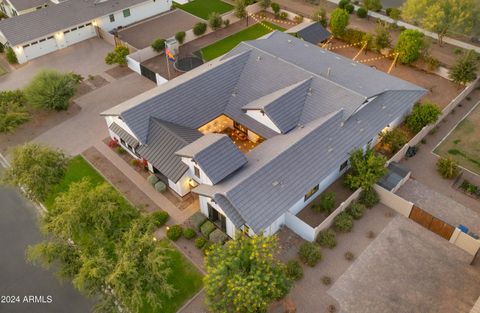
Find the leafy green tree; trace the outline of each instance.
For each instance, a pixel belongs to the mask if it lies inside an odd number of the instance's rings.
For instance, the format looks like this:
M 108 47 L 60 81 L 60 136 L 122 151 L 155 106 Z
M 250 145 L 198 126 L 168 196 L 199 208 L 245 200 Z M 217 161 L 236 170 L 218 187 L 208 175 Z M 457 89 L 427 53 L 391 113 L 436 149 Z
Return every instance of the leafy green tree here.
M 398 61 L 404 64 L 409 64 L 415 61 L 420 57 L 422 50 L 425 46 L 424 38 L 424 34 L 416 30 L 407 29 L 407 30 L 402 31 L 395 47 L 395 52 L 399 53 Z
M 36 74 L 24 90 L 25 98 L 29 105 L 40 108 L 59 111 L 59 110 L 67 110 L 71 99 L 74 96 L 82 77 L 72 72 L 68 73 L 61 73 L 55 70 L 43 70 Z
M 377 12 L 381 10 L 382 9 L 382 5 L 380 0 L 364 0 L 363 2 L 365 7 L 369 10 Z
M 274 13 L 277 18 L 280 14 L 280 9 L 281 9 L 279 4 L 274 2 L 272 2 L 271 5 L 272 10 Z
M 477 0 L 407 0 L 402 7 L 402 17 L 407 21 L 413 23 L 417 23 L 422 27 L 438 34 L 440 45 L 443 41 L 443 37 L 449 33 L 460 33 L 466 35 L 471 34 L 476 21 L 479 17 L 478 12 L 480 8 L 480 2 Z
M 223 21 L 219 13 L 215 12 L 211 12 L 209 15 L 208 20 L 209 26 L 215 31 L 221 28 L 223 23 Z
M 127 64 L 127 60 L 126 58 L 129 53 L 130 53 L 128 47 L 122 45 L 118 45 L 120 46 L 115 47 L 115 49 L 107 54 L 105 58 L 105 62 L 109 65 L 116 64 L 123 66 Z
M 398 128 L 394 128 L 396 129 L 390 130 L 388 131 L 380 134 L 381 141 L 383 146 L 387 146 L 389 150 L 393 153 L 395 153 L 401 149 L 408 141 L 408 138 L 406 133 L 402 130 Z
M 405 124 L 412 132 L 417 133 L 424 127 L 428 125 L 428 124 L 432 124 L 436 122 L 441 114 L 441 111 L 438 106 L 432 103 L 424 103 L 422 104 L 416 104 L 413 109 L 411 114 L 406 118 Z
M 263 10 L 265 10 L 269 8 L 272 2 L 271 0 L 259 0 L 258 2 L 260 6 Z
M 322 26 L 326 27 L 328 23 L 328 21 L 325 8 L 323 7 L 319 7 L 313 12 L 312 17 L 311 17 L 313 21 L 319 22 Z
M 449 78 L 455 82 L 461 84 L 465 84 L 471 82 L 475 80 L 477 76 L 478 65 L 478 61 L 479 57 L 475 51 L 471 50 L 459 57 L 455 64 L 450 70 L 449 74 Z
M 29 143 L 24 145 L 15 147 L 12 152 L 11 166 L 4 171 L 3 182 L 13 185 L 24 187 L 27 197 L 33 200 L 40 201 L 44 200 L 50 191 L 53 185 L 57 184 L 63 179 L 66 169 L 67 163 L 67 159 L 61 151 L 52 149 L 46 146 L 40 145 L 36 143 Z
M 183 43 L 185 39 L 186 35 L 185 31 L 180 31 L 175 34 L 175 38 L 179 44 L 183 44 Z
M 161 52 L 165 50 L 165 44 L 166 40 L 162 38 L 158 38 L 160 39 L 156 39 L 151 45 L 152 49 L 157 52 Z
M 342 9 L 338 8 L 336 8 L 332 13 L 330 19 L 330 29 L 332 33 L 335 37 L 340 37 L 344 35 L 349 22 L 349 16 L 348 12 Z
M 4 91 L 0 92 L 0 133 L 11 132 L 19 126 L 30 119 L 30 115 L 26 107 L 26 102 L 25 98 L 23 94 L 19 89 L 15 91 Z
M 365 189 L 371 188 L 377 181 L 387 173 L 387 170 L 385 166 L 387 159 L 383 156 L 379 155 L 368 145 L 364 152 L 361 148 L 351 151 L 349 162 L 351 166 L 351 172 L 347 174 L 344 181 L 347 186 L 352 189 L 356 189 L 361 187 Z
M 358 17 L 362 18 L 366 18 L 368 15 L 368 9 L 364 7 L 360 7 L 357 11 L 357 13 L 356 13 Z
M 243 19 L 247 17 L 246 5 L 245 0 L 235 0 L 234 7 L 234 13 L 237 18 L 242 19 Z
M 382 49 L 387 48 L 391 46 L 391 38 L 390 31 L 387 24 L 383 23 L 377 23 L 376 28 L 374 40 L 374 45 L 376 49 L 380 51 Z
M 272 301 L 283 297 L 291 287 L 292 282 L 286 275 L 285 265 L 276 260 L 275 256 L 279 249 L 277 237 L 273 236 L 266 237 L 258 236 L 250 238 L 239 233 L 237 239 L 227 242 L 224 246 L 216 245 L 206 254 L 205 263 L 207 273 L 204 279 L 206 295 L 206 302 L 211 312 L 216 313 L 236 312 L 249 313 L 265 312 Z

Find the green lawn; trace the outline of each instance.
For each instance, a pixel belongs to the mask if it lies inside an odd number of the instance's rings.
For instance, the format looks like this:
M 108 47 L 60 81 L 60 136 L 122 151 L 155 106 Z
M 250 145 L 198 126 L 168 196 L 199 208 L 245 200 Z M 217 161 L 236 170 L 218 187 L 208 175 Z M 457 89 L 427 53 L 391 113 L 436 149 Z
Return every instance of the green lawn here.
M 182 5 L 174 2 L 174 6 L 192 14 L 205 20 L 208 20 L 209 13 L 216 12 L 222 14 L 232 10 L 233 6 L 220 0 L 194 0 Z
M 104 178 L 100 174 L 81 156 L 76 156 L 69 161 L 67 169 L 65 176 L 61 182 L 53 188 L 47 199 L 43 202 L 48 209 L 52 206 L 55 199 L 60 193 L 67 191 L 70 185 L 75 182 L 79 182 L 82 178 L 87 177 L 89 178 L 91 182 L 95 185 L 105 182 Z
M 265 35 L 271 32 L 271 30 L 260 24 L 256 24 L 221 40 L 211 45 L 206 47 L 201 50 L 202 54 L 204 60 L 208 61 L 216 58 L 228 52 L 236 46 L 243 41 L 253 40 Z M 277 30 L 284 31 L 285 29 L 276 25 L 272 24 L 268 22 L 262 22 L 272 28 Z
M 451 158 L 458 162 L 461 166 L 480 175 L 480 106 L 476 106 L 478 107 L 470 113 L 464 120 L 457 125 L 453 132 L 451 132 L 449 136 L 445 138 L 441 145 L 435 149 L 435 152 L 441 156 Z
M 172 248 L 170 255 L 172 263 L 171 266 L 172 272 L 170 276 L 169 282 L 177 291 L 171 299 L 161 295 L 159 296 L 164 300 L 165 306 L 161 311 L 163 313 L 175 313 L 180 307 L 200 290 L 203 284 L 202 280 L 202 276 L 194 265 L 189 262 L 178 250 Z M 149 307 L 145 307 L 140 313 L 155 313 L 155 311 Z M 164 239 L 161 243 L 162 246 L 167 246 L 172 247 L 168 240 Z

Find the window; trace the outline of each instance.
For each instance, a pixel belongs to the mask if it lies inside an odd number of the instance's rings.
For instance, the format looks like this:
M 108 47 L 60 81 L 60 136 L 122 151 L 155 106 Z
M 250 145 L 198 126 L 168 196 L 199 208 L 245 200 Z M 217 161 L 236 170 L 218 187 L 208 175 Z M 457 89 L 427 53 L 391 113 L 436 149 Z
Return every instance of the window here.
M 22 48 L 26 48 L 30 46 L 29 44 L 27 44 L 22 46 L 24 47 Z
M 75 28 L 72 28 L 71 31 L 76 31 L 77 30 L 76 26 Z
M 344 170 L 347 166 L 348 164 L 348 160 L 346 161 L 340 165 L 340 172 Z
M 35 41 L 31 43 L 29 44 L 31 45 L 35 45 L 39 42 Z
M 121 138 L 120 137 L 120 141 L 122 145 L 126 146 L 126 142 Z
M 311 190 L 306 193 L 304 197 L 304 201 L 306 201 L 312 196 L 319 190 L 319 185 L 317 184 L 316 186 L 311 189 Z
M 86 25 L 82 25 L 77 28 L 79 29 L 86 27 L 84 26 Z
M 46 41 L 46 38 L 42 38 L 44 39 L 40 39 L 39 42 L 43 42 Z
M 49 39 L 49 40 L 54 38 L 54 36 L 50 36 L 46 38 Z
M 123 15 L 125 18 L 130 16 L 131 14 L 130 9 L 126 9 L 124 10 L 123 11 Z
M 62 33 L 66 34 L 70 32 L 70 31 L 71 30 L 67 30 Z
M 115 18 L 114 14 L 110 14 L 109 17 L 110 22 L 115 22 Z
M 194 173 L 196 177 L 200 178 L 200 171 L 198 167 L 194 166 Z
M 85 26 L 91 26 L 92 25 L 91 21 L 90 23 L 85 24 Z

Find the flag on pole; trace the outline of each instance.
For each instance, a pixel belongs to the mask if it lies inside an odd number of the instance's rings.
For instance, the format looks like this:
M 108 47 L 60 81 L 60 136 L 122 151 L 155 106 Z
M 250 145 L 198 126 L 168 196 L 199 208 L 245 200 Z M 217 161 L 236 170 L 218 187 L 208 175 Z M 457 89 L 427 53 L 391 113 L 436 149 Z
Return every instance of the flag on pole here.
M 176 60 L 175 57 L 172 53 L 168 47 L 165 52 L 168 59 L 169 60 L 173 62 L 177 61 Z

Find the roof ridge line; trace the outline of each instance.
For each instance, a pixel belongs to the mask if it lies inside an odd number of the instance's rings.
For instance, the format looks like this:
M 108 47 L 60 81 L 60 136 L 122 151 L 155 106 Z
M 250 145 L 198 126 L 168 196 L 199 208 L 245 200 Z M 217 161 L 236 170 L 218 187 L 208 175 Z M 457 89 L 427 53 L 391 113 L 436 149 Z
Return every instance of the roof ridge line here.
M 150 116 L 150 119 L 154 119 L 157 123 L 159 123 L 161 127 L 174 136 L 180 140 L 184 143 L 188 145 L 189 144 L 185 139 L 174 132 L 168 127 L 165 125 L 164 124 L 164 123 L 168 123 L 174 125 L 182 127 L 188 128 L 190 127 L 187 127 L 180 125 L 167 121 L 163 120 L 153 116 Z M 194 130 L 195 129 L 191 128 L 190 129 Z M 147 137 L 147 141 L 148 143 L 148 139 Z M 150 124 L 150 122 L 148 123 Z M 148 126 L 150 127 L 150 125 Z
M 283 62 L 291 65 L 301 70 L 309 73 L 323 80 L 331 83 L 345 90 L 349 91 L 358 95 L 362 97 L 363 98 L 367 99 L 368 97 L 359 93 L 358 92 L 346 87 L 339 84 L 331 80 L 330 80 L 323 76 L 319 74 L 313 72 L 308 69 L 302 67 L 298 65 L 284 59 L 280 57 L 274 55 L 264 50 L 254 46 L 250 44 L 246 41 L 245 41 L 241 43 L 243 43 L 247 45 L 252 48 L 262 52 Z

